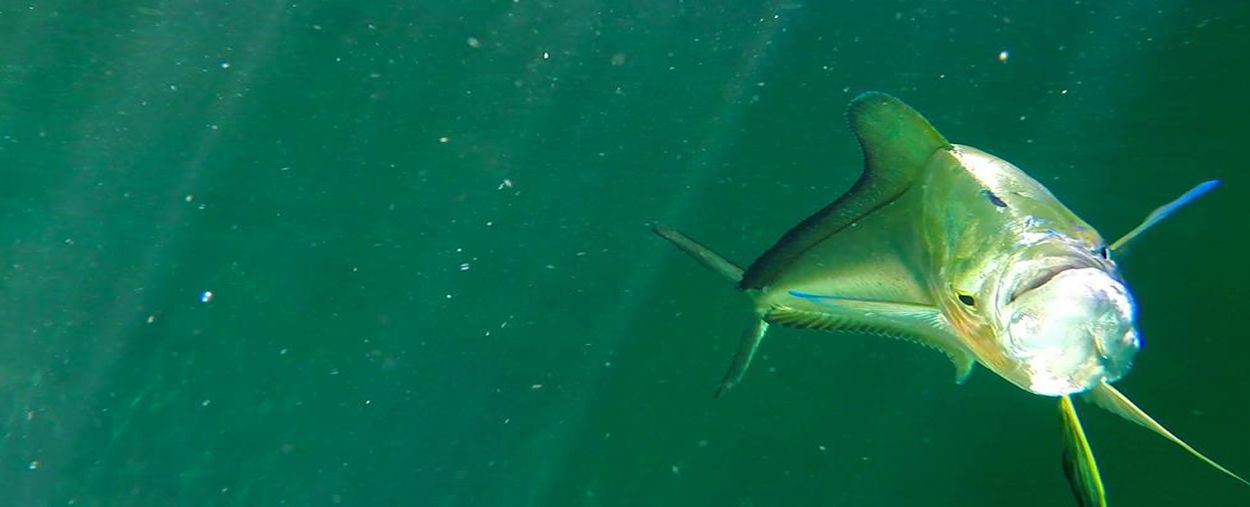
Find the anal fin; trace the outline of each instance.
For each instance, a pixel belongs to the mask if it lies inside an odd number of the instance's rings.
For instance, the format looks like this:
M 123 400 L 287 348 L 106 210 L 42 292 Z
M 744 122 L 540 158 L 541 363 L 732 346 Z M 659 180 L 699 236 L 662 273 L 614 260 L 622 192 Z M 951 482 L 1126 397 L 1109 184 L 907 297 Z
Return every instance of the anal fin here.
M 941 351 L 951 360 L 955 368 L 955 381 L 962 384 L 969 375 L 975 362 L 974 354 L 961 344 L 938 308 L 929 305 L 827 296 L 790 290 L 791 295 L 811 302 L 819 307 L 819 312 L 782 305 L 771 308 L 765 315 L 765 321 L 798 328 L 871 333 L 910 341 Z
M 1207 457 L 1177 437 L 1135 405 L 1125 396 L 1109 384 L 1104 381 L 1097 386 L 1086 392 L 1087 399 L 1096 405 L 1153 431 L 1183 448 L 1191 454 L 1209 465 L 1249 486 L 1250 482 Z
M 1070 396 L 1061 396 L 1059 405 L 1064 428 L 1063 468 L 1072 491 L 1081 507 L 1106 507 L 1105 493 L 1095 460 L 1071 400 Z

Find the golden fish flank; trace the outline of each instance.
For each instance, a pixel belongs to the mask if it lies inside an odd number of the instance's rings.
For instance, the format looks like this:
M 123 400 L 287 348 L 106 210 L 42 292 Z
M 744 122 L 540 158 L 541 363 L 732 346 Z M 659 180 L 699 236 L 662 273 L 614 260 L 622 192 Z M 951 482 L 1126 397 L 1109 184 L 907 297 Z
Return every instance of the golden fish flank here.
M 847 116 L 865 154 L 864 173 L 848 192 L 792 229 L 745 270 L 674 230 L 657 225 L 654 231 L 747 292 L 754 299 L 757 318 L 748 329 L 717 394 L 740 381 L 770 324 L 829 330 L 862 331 L 908 339 L 944 352 L 956 366 L 956 380 L 963 381 L 977 362 L 1028 392 L 1061 398 L 1067 436 L 1084 435 L 1067 396 L 1081 393 L 1100 406 L 1163 435 L 1223 472 L 1245 481 L 1187 446 L 1109 385 L 1126 374 L 1139 347 L 1133 299 L 1111 257 L 1138 234 L 1219 183 L 1208 181 L 1150 214 L 1144 223 L 1109 247 L 1093 228 L 1061 204 L 1045 187 L 1008 162 L 971 147 L 949 143 L 922 116 L 892 96 L 867 92 L 851 102 Z M 1065 469 L 1083 506 L 1105 502 L 1091 453 L 1065 454 Z M 1083 442 L 1067 449 L 1089 449 Z

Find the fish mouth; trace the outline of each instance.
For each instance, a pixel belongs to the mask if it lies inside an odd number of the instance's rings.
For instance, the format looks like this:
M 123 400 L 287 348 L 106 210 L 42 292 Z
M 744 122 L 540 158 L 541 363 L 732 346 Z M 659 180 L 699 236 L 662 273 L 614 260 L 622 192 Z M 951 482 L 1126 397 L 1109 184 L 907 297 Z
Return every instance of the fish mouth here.
M 1061 273 L 1065 271 L 1084 268 L 1089 266 L 1080 265 L 1076 263 L 1065 263 L 1038 270 L 1023 279 L 1021 283 L 1017 284 L 1008 299 L 1008 305 L 1017 300 L 1020 296 L 1030 291 L 1040 288 L 1049 282 Z

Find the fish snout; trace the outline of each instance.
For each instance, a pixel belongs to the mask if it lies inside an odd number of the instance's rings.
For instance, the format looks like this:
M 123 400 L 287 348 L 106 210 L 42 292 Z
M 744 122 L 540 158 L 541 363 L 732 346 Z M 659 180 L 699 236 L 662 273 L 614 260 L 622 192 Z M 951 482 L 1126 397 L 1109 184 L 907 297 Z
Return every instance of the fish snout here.
M 1126 374 L 1140 345 L 1134 322 L 1135 306 L 1124 284 L 1104 271 L 1094 267 L 1072 267 L 1056 268 L 1043 271 L 1019 286 L 1024 287 L 1007 306 L 1004 313 L 1005 351 L 1023 366 L 1029 377 L 1025 382 L 1030 390 L 1039 394 L 1060 395 L 1083 391 L 1103 381 L 1114 381 Z

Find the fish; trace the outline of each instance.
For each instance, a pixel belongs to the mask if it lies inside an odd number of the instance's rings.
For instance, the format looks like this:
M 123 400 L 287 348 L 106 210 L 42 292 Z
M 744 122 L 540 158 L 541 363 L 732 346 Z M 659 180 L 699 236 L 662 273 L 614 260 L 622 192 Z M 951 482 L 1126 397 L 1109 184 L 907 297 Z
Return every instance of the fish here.
M 1137 306 L 1115 259 L 1142 233 L 1218 185 L 1218 180 L 1205 181 L 1175 200 L 1157 208 L 1137 227 L 1111 244 L 1061 202 L 1046 187 L 1013 164 L 977 148 L 949 142 L 921 114 L 892 95 L 868 91 L 851 100 L 846 117 L 863 150 L 864 171 L 847 192 L 794 227 L 745 269 L 687 236 L 661 224 L 652 224 L 652 231 L 751 297 L 754 315 L 714 396 L 718 396 L 740 383 L 771 325 L 817 330 L 861 332 L 908 340 L 942 352 L 953 364 L 955 381 L 962 384 L 978 364 L 1029 393 L 1058 398 L 1063 439 L 1062 466 L 1077 503 L 1083 507 L 1106 506 L 1106 492 L 1072 400 L 1076 396 L 1163 436 L 1203 462 L 1245 484 L 1250 482 L 1197 451 L 1154 420 L 1111 384 L 1127 375 L 1142 344 L 1136 322 Z

